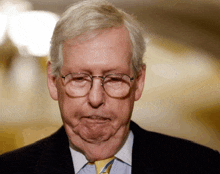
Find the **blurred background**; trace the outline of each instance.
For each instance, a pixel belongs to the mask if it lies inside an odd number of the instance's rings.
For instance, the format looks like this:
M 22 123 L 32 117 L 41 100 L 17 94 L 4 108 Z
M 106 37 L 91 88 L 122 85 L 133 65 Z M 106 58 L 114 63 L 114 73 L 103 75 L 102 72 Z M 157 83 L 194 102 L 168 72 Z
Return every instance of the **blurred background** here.
M 216 0 L 122 0 L 108 0 L 118 7 L 135 16 L 143 25 L 146 31 L 147 50 L 145 56 L 147 67 L 146 83 L 143 96 L 135 105 L 132 119 L 145 129 L 183 138 L 196 142 L 220 151 L 220 28 L 220 1 Z M 61 14 L 68 6 L 77 1 L 71 0 L 0 0 L 0 124 L 0 154 L 34 142 L 52 133 L 62 125 L 57 102 L 53 101 L 49 95 L 46 84 L 46 64 L 48 57 L 51 36 L 56 22 Z

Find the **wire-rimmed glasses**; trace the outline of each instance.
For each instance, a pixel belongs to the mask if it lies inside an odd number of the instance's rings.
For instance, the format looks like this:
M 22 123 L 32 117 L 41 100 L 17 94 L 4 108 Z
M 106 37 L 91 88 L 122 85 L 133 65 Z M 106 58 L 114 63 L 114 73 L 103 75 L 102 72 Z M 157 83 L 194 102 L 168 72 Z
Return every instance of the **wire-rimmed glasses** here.
M 119 73 L 113 74 L 109 74 L 105 76 L 92 76 L 88 74 L 84 73 L 70 73 L 65 76 L 61 75 L 66 92 L 69 96 L 76 97 L 80 97 L 84 96 L 88 94 L 93 85 L 93 79 L 96 78 L 100 78 L 102 81 L 101 85 L 105 91 L 110 97 L 119 98 L 125 97 L 129 93 L 130 89 L 131 83 L 134 79 L 134 77 L 130 77 L 129 75 Z

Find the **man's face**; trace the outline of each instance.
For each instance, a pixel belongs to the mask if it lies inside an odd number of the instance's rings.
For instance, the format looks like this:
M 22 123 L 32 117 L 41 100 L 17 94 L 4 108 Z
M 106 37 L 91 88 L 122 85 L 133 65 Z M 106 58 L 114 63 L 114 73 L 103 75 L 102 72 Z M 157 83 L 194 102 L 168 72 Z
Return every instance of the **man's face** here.
M 61 77 L 55 77 L 50 74 L 50 63 L 48 66 L 48 84 L 51 95 L 53 99 L 58 100 L 62 118 L 66 132 L 72 144 L 83 152 L 89 160 L 95 160 L 108 157 L 114 155 L 124 142 L 128 134 L 131 115 L 133 109 L 134 101 L 140 99 L 143 88 L 145 72 L 145 68 L 142 69 L 140 76 L 131 83 L 131 89 L 129 94 L 123 98 L 113 98 L 108 96 L 101 85 L 101 78 L 94 78 L 93 85 L 88 94 L 82 97 L 72 97 L 67 94 Z M 75 42 L 76 40 L 72 39 L 63 43 L 63 51 L 64 63 L 61 69 L 61 74 L 65 76 L 70 73 L 85 73 L 94 76 L 105 76 L 109 74 L 119 73 L 126 74 L 133 78 L 134 74 L 131 67 L 132 47 L 128 32 L 124 27 L 107 29 L 105 31 L 97 36 L 89 40 L 81 42 Z

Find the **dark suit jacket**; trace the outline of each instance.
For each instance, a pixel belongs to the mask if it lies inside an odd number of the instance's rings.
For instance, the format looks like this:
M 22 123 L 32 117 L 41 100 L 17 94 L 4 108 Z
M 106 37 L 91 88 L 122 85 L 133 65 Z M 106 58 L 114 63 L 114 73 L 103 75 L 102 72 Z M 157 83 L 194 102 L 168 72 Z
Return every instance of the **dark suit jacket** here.
M 130 128 L 134 134 L 134 139 L 132 161 L 132 174 L 145 174 L 166 173 L 173 174 L 171 173 L 179 174 L 183 173 L 186 174 L 191 173 L 195 174 L 200 173 L 220 173 L 220 156 L 218 152 L 182 139 L 172 137 L 156 133 L 143 130 L 132 121 Z M 74 170 L 71 155 L 69 149 L 69 145 L 67 136 L 63 127 L 54 134 L 49 137 L 39 141 L 33 144 L 11 152 L 4 154 L 0 156 L 0 173 L 3 174 L 43 174 L 74 174 Z

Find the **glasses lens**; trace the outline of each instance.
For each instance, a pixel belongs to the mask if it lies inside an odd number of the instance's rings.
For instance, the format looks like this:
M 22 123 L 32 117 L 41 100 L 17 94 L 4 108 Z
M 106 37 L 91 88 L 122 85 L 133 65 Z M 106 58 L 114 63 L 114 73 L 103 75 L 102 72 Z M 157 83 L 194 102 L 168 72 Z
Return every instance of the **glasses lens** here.
M 83 96 L 87 94 L 87 93 L 90 89 L 91 81 L 91 77 L 90 79 L 89 75 L 85 74 L 70 74 L 66 76 L 65 79 L 64 86 L 65 84 L 66 91 L 69 95 L 74 97 Z
M 130 87 L 130 77 L 126 75 L 122 74 L 114 74 L 106 76 L 106 77 L 104 81 L 104 86 L 106 93 L 112 97 L 124 97 L 129 93 Z
M 91 77 L 87 74 L 79 73 L 77 74 L 73 73 L 66 76 L 65 75 L 64 83 L 67 94 L 73 97 L 78 97 L 85 96 L 89 91 L 91 87 L 92 81 Z M 130 87 L 130 78 L 128 75 L 122 74 L 110 74 L 112 75 L 108 75 L 104 78 L 103 85 L 105 91 L 109 96 L 117 98 L 124 97 L 129 93 Z M 100 76 L 95 76 L 92 78 L 99 77 L 100 79 Z

